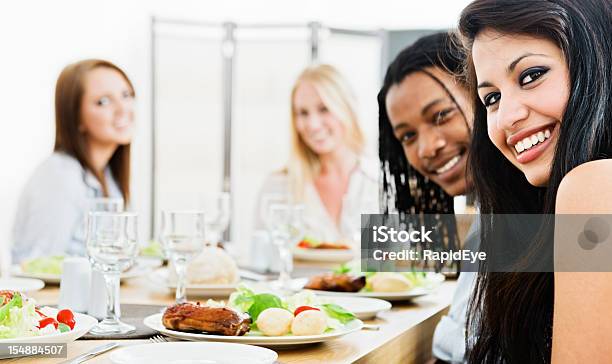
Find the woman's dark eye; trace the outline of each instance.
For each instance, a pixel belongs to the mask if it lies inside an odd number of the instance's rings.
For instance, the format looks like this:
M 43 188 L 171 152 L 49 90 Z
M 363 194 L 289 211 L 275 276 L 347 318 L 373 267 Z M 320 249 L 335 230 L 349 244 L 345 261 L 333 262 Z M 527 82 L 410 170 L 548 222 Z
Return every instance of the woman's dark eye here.
M 454 108 L 449 108 L 442 110 L 434 115 L 434 123 L 438 125 L 444 123 L 450 119 L 450 117 L 455 110 Z
M 498 92 L 494 92 L 486 95 L 483 99 L 483 103 L 485 107 L 488 107 L 493 105 L 498 102 L 501 97 L 501 94 Z
M 328 112 L 328 108 L 324 106 L 323 106 L 319 108 L 319 112 L 322 113 L 326 113 Z
M 414 132 L 405 132 L 400 138 L 400 142 L 403 144 L 410 144 L 414 139 L 416 135 L 416 133 Z
M 124 91 L 122 94 L 123 98 L 128 99 L 128 98 L 132 98 L 133 96 L 132 92 L 128 91 Z
M 97 102 L 98 105 L 101 106 L 108 105 L 110 103 L 110 99 L 107 97 L 101 97 Z
M 300 110 L 298 113 L 298 115 L 304 117 L 308 116 L 308 112 L 304 110 Z
M 519 80 L 520 85 L 523 86 L 528 84 L 538 79 L 548 71 L 548 69 L 539 67 L 540 68 L 532 68 L 525 71 L 520 75 Z

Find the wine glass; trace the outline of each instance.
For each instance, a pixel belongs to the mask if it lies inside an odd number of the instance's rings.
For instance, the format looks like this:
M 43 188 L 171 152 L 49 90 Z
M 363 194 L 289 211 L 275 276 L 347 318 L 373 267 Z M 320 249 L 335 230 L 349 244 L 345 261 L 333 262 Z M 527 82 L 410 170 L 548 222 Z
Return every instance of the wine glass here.
M 201 253 L 206 244 L 205 235 L 205 216 L 203 211 L 163 211 L 161 223 L 161 239 L 166 255 L 173 264 L 176 270 L 177 276 L 177 282 L 175 300 L 177 304 L 186 303 L 185 281 L 186 270 L 188 265 L 197 255 Z
M 291 273 L 293 270 L 293 257 L 291 249 L 302 237 L 303 233 L 303 205 L 276 204 L 272 204 L 269 209 L 267 221 L 268 228 L 273 242 L 279 250 L 280 262 L 279 277 L 277 281 L 272 283 L 276 288 L 287 290 L 291 290 Z
M 104 277 L 106 283 L 107 297 L 107 308 L 106 318 L 89 332 L 96 335 L 123 334 L 135 331 L 135 327 L 124 323 L 120 321 L 119 304 L 119 295 L 120 273 L 132 264 L 138 252 L 137 214 L 132 213 L 100 212 L 89 212 L 86 243 L 89 259 L 94 269 L 100 271 Z
M 270 219 L 271 206 L 277 204 L 283 204 L 288 205 L 291 203 L 291 199 L 289 195 L 280 193 L 267 193 L 262 196 L 259 214 L 260 214 L 261 222 L 266 229 L 270 232 L 271 217 Z
M 203 210 L 205 214 L 205 219 L 206 241 L 214 246 L 222 242 L 223 234 L 230 222 L 230 194 L 226 192 L 222 192 L 213 198 L 204 198 L 201 202 Z

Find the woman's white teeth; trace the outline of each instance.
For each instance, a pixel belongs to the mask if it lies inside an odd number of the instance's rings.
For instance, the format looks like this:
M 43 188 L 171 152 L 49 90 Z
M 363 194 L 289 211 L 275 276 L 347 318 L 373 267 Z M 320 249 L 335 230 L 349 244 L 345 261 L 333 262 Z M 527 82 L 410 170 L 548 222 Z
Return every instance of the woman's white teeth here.
M 461 157 L 461 155 L 457 155 L 447 162 L 445 165 L 438 169 L 436 171 L 437 174 L 441 174 L 444 173 L 449 170 L 456 165 L 459 161 Z
M 551 132 L 548 128 L 547 130 L 537 132 L 530 136 L 525 138 L 521 141 L 520 141 L 514 146 L 517 153 L 521 153 L 526 150 L 527 150 L 536 145 L 543 142 L 551 136 Z

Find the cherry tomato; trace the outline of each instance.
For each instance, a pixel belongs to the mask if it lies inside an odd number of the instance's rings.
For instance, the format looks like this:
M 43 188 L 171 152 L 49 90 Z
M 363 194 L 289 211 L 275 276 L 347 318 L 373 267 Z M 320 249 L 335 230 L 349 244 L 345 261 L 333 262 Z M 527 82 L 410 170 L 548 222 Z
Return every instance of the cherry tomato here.
M 51 324 L 57 329 L 58 327 L 58 323 L 54 318 L 50 317 L 47 317 L 39 321 L 38 329 L 39 328 L 41 329 Z
M 63 309 L 58 312 L 57 317 L 57 321 L 61 323 L 63 323 L 67 325 L 72 329 L 74 328 L 75 324 L 74 315 L 71 311 L 67 309 Z
M 310 246 L 310 245 L 307 241 L 303 240 L 299 242 L 298 247 L 303 248 L 309 248 Z
M 315 310 L 320 311 L 320 309 L 314 307 L 308 306 L 301 306 L 297 308 L 296 309 L 294 312 L 294 316 L 296 316 L 300 313 L 307 310 Z

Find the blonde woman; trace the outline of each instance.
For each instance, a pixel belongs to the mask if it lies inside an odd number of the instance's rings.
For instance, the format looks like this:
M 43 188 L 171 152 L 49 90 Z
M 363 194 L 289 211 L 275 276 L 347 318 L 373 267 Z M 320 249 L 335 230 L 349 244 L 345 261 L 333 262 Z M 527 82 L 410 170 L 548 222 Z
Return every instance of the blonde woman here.
M 378 212 L 378 166 L 376 160 L 368 160 L 363 156 L 364 146 L 364 137 L 359 125 L 355 109 L 355 101 L 351 90 L 346 81 L 334 67 L 325 64 L 312 66 L 304 70 L 296 80 L 291 93 L 291 152 L 288 165 L 285 169 L 269 176 L 265 182 L 260 194 L 257 220 L 261 226 L 262 203 L 266 195 L 275 194 L 290 196 L 293 200 L 304 204 L 304 220 L 306 227 L 306 235 L 316 240 L 330 242 L 355 242 L 354 235 L 358 226 L 360 214 Z

